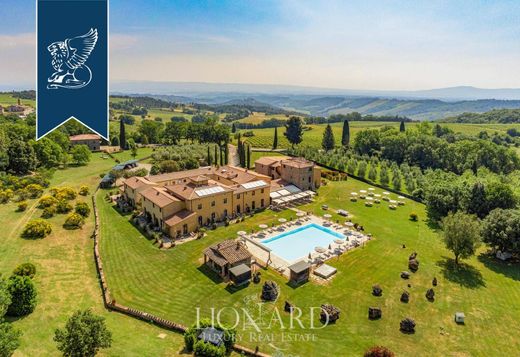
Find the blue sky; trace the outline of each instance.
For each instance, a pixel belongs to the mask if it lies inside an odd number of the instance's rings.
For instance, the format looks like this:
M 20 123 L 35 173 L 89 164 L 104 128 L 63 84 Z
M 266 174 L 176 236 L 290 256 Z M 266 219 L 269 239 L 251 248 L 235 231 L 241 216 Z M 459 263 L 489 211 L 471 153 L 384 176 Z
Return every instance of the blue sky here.
M 157 80 L 244 83 L 287 84 L 334 88 L 367 89 L 423 89 L 462 85 L 485 87 L 520 87 L 520 1 L 369 1 L 223 1 L 111 0 L 110 5 L 111 25 L 111 80 Z M 0 84 L 30 84 L 34 77 L 34 30 L 35 2 L 31 0 L 3 0 L 0 21 Z

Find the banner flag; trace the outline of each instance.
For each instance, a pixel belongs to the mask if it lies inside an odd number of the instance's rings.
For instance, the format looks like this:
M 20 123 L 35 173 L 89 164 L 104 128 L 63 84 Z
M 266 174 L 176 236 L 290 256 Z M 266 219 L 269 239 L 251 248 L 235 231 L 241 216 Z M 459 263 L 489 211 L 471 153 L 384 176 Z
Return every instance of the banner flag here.
M 75 119 L 104 138 L 108 140 L 109 111 L 108 104 L 108 0 L 37 0 L 37 137 L 37 141 L 70 119 Z

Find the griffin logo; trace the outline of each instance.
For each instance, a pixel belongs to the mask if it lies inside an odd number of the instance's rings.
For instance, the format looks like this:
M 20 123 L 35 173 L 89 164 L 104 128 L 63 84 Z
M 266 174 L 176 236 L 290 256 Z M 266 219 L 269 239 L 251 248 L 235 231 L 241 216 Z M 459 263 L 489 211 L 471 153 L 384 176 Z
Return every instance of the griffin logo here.
M 97 42 L 98 36 L 97 29 L 91 29 L 86 34 L 79 36 L 52 43 L 47 48 L 52 57 L 52 66 L 55 72 L 48 78 L 47 89 L 56 89 L 60 88 L 71 89 L 77 89 L 82 88 L 88 85 L 92 79 L 92 70 L 84 63 L 86 63 Z

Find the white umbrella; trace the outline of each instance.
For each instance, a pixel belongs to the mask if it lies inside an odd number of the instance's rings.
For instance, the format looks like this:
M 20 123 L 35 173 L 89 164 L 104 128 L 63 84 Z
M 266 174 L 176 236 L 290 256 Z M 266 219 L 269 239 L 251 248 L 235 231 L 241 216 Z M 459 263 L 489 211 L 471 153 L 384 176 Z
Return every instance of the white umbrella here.
M 323 217 L 327 218 L 331 218 L 333 216 L 330 214 L 324 214 Z
M 306 216 L 306 213 L 304 212 L 298 212 L 297 211 L 296 216 L 301 217 Z
M 367 200 L 371 201 L 375 198 L 372 197 L 367 197 Z
M 398 196 L 398 199 L 402 200 L 406 198 L 403 196 Z
M 277 220 L 281 223 L 284 223 L 288 221 L 284 218 L 281 218 Z
M 316 246 L 318 247 L 315 247 L 315 251 L 319 253 L 323 253 L 327 250 L 326 249 L 320 246 Z
M 390 200 L 389 202 L 393 204 L 396 204 L 398 202 L 395 200 Z
M 268 225 L 264 224 L 260 224 L 259 227 L 259 228 L 264 229 L 268 228 Z
M 355 224 L 351 222 L 347 222 L 344 224 L 348 227 L 353 227 L 354 225 Z
M 364 194 L 368 192 L 365 190 L 360 190 L 359 192 Z
M 359 194 L 356 192 L 351 192 L 352 197 L 353 196 L 357 196 Z
M 238 230 L 237 235 L 243 236 L 247 234 L 247 232 L 243 231 L 239 231 Z
M 389 195 L 390 193 L 386 191 L 384 191 L 383 194 L 385 195 Z
M 335 243 L 339 245 L 341 245 L 345 243 L 345 241 L 341 239 L 335 239 L 334 242 Z
M 381 194 L 375 194 L 374 196 L 378 198 L 382 197 L 381 196 Z
M 369 191 L 375 191 L 375 189 L 373 188 L 368 188 Z

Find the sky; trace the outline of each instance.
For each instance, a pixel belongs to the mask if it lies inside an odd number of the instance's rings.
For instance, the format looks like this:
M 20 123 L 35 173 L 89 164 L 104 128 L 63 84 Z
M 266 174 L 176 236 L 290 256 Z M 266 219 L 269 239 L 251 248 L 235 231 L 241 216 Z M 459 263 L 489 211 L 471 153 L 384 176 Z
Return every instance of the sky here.
M 520 88 L 520 1 L 449 0 L 423 1 L 348 0 L 344 1 L 269 0 L 255 1 L 241 0 L 233 1 L 125 0 L 110 0 L 110 80 L 140 80 L 230 83 L 286 84 L 328 88 L 374 90 L 417 90 L 466 85 L 487 88 Z M 35 0 L 0 0 L 0 85 L 6 85 L 34 87 L 35 69 Z

